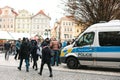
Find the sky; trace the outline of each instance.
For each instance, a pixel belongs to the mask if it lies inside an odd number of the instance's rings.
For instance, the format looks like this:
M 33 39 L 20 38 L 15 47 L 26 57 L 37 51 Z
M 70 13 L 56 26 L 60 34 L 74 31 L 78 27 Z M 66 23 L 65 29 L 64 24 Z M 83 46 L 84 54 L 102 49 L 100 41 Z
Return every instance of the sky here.
M 53 22 L 54 23 L 56 19 L 58 19 L 63 16 L 61 12 L 62 12 L 62 9 L 57 6 L 60 4 L 60 0 L 0 0 L 0 8 L 7 6 L 8 6 L 12 8 L 14 8 L 14 9 L 17 13 L 19 9 L 20 10 L 24 9 L 30 12 L 31 13 L 35 14 L 39 12 L 40 10 L 44 10 L 44 11 L 48 16 L 48 13 L 51 18 L 51 24 L 49 25 L 53 26 Z

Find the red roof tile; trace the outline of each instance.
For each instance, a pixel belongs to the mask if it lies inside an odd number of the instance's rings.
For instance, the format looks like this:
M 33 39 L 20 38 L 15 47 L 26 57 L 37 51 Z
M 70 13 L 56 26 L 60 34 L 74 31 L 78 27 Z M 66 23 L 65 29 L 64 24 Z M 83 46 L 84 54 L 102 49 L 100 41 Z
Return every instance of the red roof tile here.
M 34 16 L 41 14 L 49 18 L 51 18 L 49 16 L 45 14 L 43 10 L 41 10 L 35 15 Z

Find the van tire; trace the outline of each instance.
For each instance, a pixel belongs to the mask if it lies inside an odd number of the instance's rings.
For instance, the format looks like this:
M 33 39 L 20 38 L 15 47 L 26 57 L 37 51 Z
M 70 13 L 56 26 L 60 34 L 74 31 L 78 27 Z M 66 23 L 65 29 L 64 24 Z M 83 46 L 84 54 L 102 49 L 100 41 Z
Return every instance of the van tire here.
M 77 69 L 78 67 L 78 60 L 77 59 L 73 57 L 69 57 L 67 60 L 67 67 L 71 69 Z

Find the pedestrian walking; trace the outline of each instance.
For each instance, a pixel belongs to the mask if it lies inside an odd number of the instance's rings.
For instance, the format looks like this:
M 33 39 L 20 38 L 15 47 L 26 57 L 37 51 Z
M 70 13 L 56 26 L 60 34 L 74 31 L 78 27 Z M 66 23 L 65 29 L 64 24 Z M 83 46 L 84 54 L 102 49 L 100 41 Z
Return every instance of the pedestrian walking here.
M 38 61 L 38 54 L 37 54 L 37 50 L 39 47 L 37 46 L 37 42 L 36 42 L 32 44 L 32 51 L 31 51 L 31 54 L 32 54 L 33 64 L 32 68 L 34 69 L 35 68 L 35 70 L 38 70 L 37 61 Z M 36 67 L 36 68 L 35 67 Z
M 16 60 L 20 58 L 19 54 L 20 52 L 21 41 L 20 37 L 16 42 L 15 46 L 16 48 L 16 53 L 14 59 Z M 17 59 L 17 57 L 18 57 L 18 58 Z
M 25 60 L 26 66 L 26 72 L 29 72 L 29 44 L 26 40 L 26 38 L 23 38 L 22 43 L 20 49 L 20 63 L 18 68 L 20 71 L 22 66 L 23 60 Z
M 56 39 L 55 37 L 50 43 L 50 47 L 54 53 L 54 55 L 51 59 L 51 65 L 54 66 L 55 64 L 56 61 L 56 65 L 59 66 L 59 63 L 60 59 L 59 61 L 60 53 L 60 44 Z
M 51 51 L 49 47 L 49 38 L 46 38 L 45 41 L 43 41 L 41 45 L 42 49 L 42 59 L 41 57 L 42 61 L 41 59 L 41 65 L 39 74 L 42 75 L 42 71 L 43 71 L 44 64 L 48 64 L 47 65 L 49 69 L 50 74 L 49 77 L 53 77 L 51 65 L 50 66 L 51 58 Z
M 8 60 L 10 52 L 11 45 L 9 41 L 8 41 L 4 44 L 5 54 L 5 60 Z

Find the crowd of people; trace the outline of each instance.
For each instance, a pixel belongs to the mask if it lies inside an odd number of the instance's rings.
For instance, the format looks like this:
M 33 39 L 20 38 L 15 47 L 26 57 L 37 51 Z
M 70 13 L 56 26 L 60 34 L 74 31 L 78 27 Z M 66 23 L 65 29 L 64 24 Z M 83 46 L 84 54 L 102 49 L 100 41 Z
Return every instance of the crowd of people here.
M 21 40 L 22 39 L 18 39 L 15 43 L 16 53 L 14 57 L 15 60 L 18 60 L 19 58 L 20 62 L 18 68 L 20 71 L 22 68 L 22 64 L 24 59 L 25 60 L 26 68 L 26 72 L 29 72 L 30 62 L 33 62 L 32 68 L 36 70 L 36 71 L 38 70 L 38 66 L 37 62 L 40 58 L 41 59 L 41 63 L 40 70 L 38 74 L 41 75 L 42 75 L 42 71 L 43 71 L 44 64 L 47 64 L 50 74 L 49 77 L 53 77 L 52 71 L 52 67 L 50 66 L 59 66 L 60 62 L 60 50 L 64 47 L 72 43 L 73 42 L 69 43 L 71 42 L 66 42 L 66 45 L 65 42 L 62 43 L 57 40 L 55 39 L 57 38 L 50 38 L 52 39 L 47 38 L 41 42 L 40 41 L 32 40 L 27 39 L 29 38 L 24 38 Z M 7 53 L 9 50 L 11 45 L 8 40 L 4 45 L 6 51 L 5 52 L 5 60 L 6 58 Z M 37 54 L 37 50 L 40 50 L 41 51 L 40 54 Z M 52 54 L 53 53 L 55 54 Z

